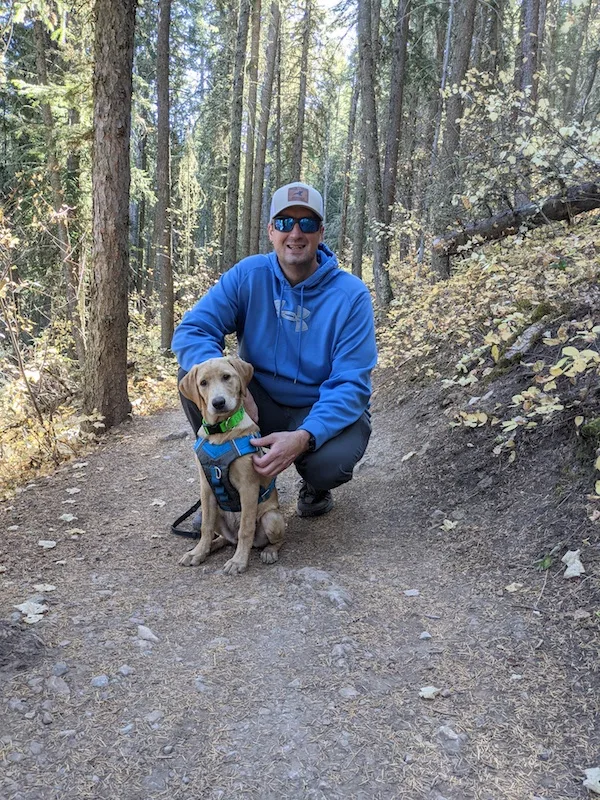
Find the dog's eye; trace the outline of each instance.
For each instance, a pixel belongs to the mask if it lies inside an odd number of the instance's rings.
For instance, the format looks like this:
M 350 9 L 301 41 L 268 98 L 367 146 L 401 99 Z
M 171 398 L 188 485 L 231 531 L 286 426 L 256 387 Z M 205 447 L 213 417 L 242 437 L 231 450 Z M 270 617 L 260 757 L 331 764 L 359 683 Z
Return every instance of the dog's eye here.
M 229 374 L 224 374 L 223 376 L 223 380 L 225 381 L 229 381 L 231 377 L 231 375 Z
M 204 387 L 208 385 L 208 381 L 206 379 L 202 379 L 200 382 L 200 384 L 203 388 Z

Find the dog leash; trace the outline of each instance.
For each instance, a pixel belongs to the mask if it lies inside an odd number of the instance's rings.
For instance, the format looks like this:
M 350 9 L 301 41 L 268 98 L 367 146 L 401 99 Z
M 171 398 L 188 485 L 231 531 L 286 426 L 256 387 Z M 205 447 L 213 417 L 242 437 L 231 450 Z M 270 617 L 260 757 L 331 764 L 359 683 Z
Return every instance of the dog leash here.
M 194 513 L 201 506 L 201 502 L 199 499 L 195 504 L 190 507 L 187 511 L 175 520 L 175 521 L 171 526 L 171 532 L 174 534 L 196 539 L 200 537 L 200 531 L 190 530 L 177 527 Z

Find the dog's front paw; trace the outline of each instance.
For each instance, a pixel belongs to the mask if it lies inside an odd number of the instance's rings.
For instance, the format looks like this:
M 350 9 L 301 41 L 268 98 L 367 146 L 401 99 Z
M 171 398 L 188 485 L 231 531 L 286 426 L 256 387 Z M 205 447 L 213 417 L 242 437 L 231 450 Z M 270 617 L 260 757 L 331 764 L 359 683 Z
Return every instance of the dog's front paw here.
M 197 553 L 193 550 L 187 552 L 183 555 L 179 561 L 179 565 L 186 566 L 196 566 L 202 563 L 206 560 L 206 554 L 202 553 Z
M 267 545 L 260 553 L 260 557 L 262 562 L 266 564 L 272 564 L 278 561 L 278 547 L 271 545 Z
M 226 574 L 231 575 L 237 575 L 241 574 L 247 570 L 248 564 L 247 562 L 239 561 L 233 557 L 224 564 L 223 570 Z

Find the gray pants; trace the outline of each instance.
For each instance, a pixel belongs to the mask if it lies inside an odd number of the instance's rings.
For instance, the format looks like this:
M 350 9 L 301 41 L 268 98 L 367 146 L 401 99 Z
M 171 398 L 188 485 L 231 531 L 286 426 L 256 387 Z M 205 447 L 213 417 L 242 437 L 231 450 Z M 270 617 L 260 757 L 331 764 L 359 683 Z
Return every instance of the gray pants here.
M 318 490 L 326 490 L 335 488 L 351 480 L 354 467 L 365 452 L 371 433 L 370 413 L 366 410 L 359 419 L 335 437 L 329 440 L 313 453 L 304 453 L 295 462 L 295 466 L 301 477 Z M 280 431 L 294 431 L 299 427 L 310 411 L 310 407 L 294 407 L 281 405 L 275 402 L 257 382 L 254 378 L 248 387 L 258 407 L 260 431 L 263 436 Z M 180 394 L 183 409 L 195 433 L 201 428 L 202 419 L 200 411 L 195 404 Z M 178 381 L 187 373 L 180 369 Z

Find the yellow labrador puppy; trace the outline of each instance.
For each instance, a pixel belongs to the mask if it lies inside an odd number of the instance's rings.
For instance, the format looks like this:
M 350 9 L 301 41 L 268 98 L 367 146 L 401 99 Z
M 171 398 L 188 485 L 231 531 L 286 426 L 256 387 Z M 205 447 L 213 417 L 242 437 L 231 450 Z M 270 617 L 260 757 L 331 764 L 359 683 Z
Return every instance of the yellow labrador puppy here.
M 193 367 L 180 382 L 179 388 L 184 396 L 195 403 L 202 413 L 203 423 L 195 448 L 200 464 L 202 521 L 200 541 L 180 559 L 180 565 L 195 566 L 205 561 L 209 553 L 219 549 L 228 542 L 237 544 L 234 556 L 223 565 L 226 574 L 240 574 L 246 570 L 252 545 L 262 548 L 261 559 L 264 563 L 274 563 L 278 558 L 278 552 L 283 542 L 285 523 L 279 507 L 277 492 L 273 482 L 260 476 L 253 468 L 252 453 L 258 451 L 247 443 L 248 438 L 258 434 L 258 427 L 244 410 L 243 399 L 253 374 L 253 366 L 235 356 L 210 359 Z M 223 509 L 240 506 L 242 511 L 229 511 Z M 228 458 L 234 458 L 226 467 L 222 466 Z

